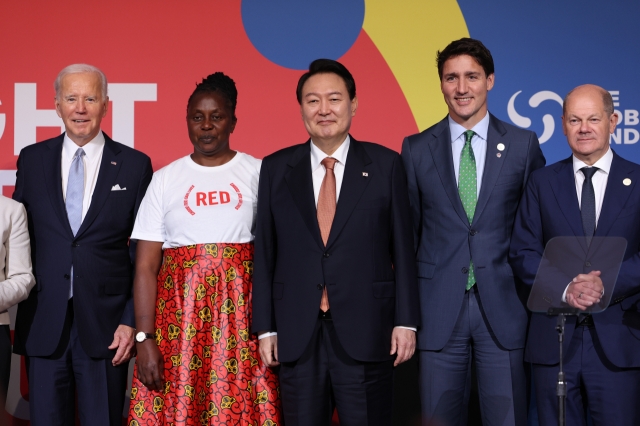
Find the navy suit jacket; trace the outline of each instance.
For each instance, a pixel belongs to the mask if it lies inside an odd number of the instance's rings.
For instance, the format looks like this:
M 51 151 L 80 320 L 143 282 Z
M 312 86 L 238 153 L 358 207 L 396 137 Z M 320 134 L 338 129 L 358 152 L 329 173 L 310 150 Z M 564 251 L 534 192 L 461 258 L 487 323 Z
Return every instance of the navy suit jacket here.
M 543 166 L 545 162 L 536 136 L 533 132 L 514 127 L 497 119 L 491 114 L 487 138 L 487 147 L 484 173 L 474 217 L 470 225 L 461 202 L 454 173 L 451 137 L 447 118 L 419 134 L 407 137 L 403 142 L 402 155 L 407 172 L 414 227 L 422 321 L 422 327 L 418 335 L 418 348 L 422 350 L 440 350 L 448 342 L 462 306 L 470 261 L 474 262 L 477 286 L 485 315 L 499 343 L 507 349 L 524 348 L 528 316 L 508 261 L 508 251 L 512 228 L 519 201 L 530 173 Z M 499 143 L 505 146 L 501 152 L 497 147 Z
M 640 294 L 636 293 L 640 288 L 640 184 L 640 165 L 625 160 L 614 153 L 613 159 L 595 235 L 601 237 L 615 236 L 627 239 L 627 247 L 612 297 L 612 301 L 628 295 L 622 302 L 612 304 L 603 312 L 594 314 L 593 318 L 600 346 L 609 361 L 620 368 L 640 367 L 640 327 L 637 322 Z M 572 156 L 532 174 L 518 212 L 510 252 L 511 262 L 515 272 L 529 287 L 533 284 L 544 249 L 549 240 L 558 236 L 584 236 L 576 190 Z M 550 317 L 544 314 L 532 313 L 525 352 L 525 360 L 535 363 L 553 365 L 559 362 L 556 317 Z M 576 316 L 568 317 L 565 329 L 564 348 L 565 354 L 575 328 Z M 559 284 L 561 293 L 568 284 L 568 280 Z M 629 179 L 630 185 L 624 185 L 625 179 Z
M 112 358 L 115 352 L 106 348 L 113 342 L 114 332 L 120 323 L 134 327 L 134 318 L 132 298 L 133 258 L 135 247 L 128 244 L 137 211 L 153 173 L 149 156 L 112 140 L 105 134 L 105 144 L 96 184 L 89 209 L 75 237 L 70 227 L 62 194 L 61 171 L 61 156 L 64 134 L 24 148 L 19 155 L 14 199 L 24 204 L 27 211 L 34 273 L 37 283 L 27 299 L 19 304 L 15 329 L 14 352 L 29 356 L 49 356 L 54 352 L 60 340 L 64 324 L 70 287 L 70 269 L 74 265 L 74 312 L 80 340 L 84 350 L 89 356 L 97 358 Z M 111 191 L 112 187 L 117 184 L 127 190 Z
M 308 345 L 318 318 L 323 283 L 327 286 L 333 321 L 341 344 L 354 360 L 377 362 L 392 359 L 389 355 L 392 331 L 396 325 L 419 326 L 415 264 L 412 255 L 412 238 L 405 172 L 399 155 L 390 149 L 351 138 L 336 213 L 326 247 L 322 241 L 318 224 L 311 172 L 310 141 L 278 151 L 262 160 L 258 199 L 253 288 L 253 332 L 278 331 L 278 359 L 286 363 L 297 360 Z

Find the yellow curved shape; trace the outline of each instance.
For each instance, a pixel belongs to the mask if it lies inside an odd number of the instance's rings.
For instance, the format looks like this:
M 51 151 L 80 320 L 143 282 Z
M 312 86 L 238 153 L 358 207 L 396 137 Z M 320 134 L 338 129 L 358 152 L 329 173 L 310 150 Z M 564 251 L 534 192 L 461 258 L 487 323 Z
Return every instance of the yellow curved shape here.
M 453 0 L 404 0 L 400 2 L 391 2 L 387 0 L 366 0 L 363 28 L 381 53 L 397 80 L 410 107 L 419 130 L 424 130 L 442 119 L 448 112 L 442 96 L 436 63 L 436 51 L 444 49 L 451 41 L 470 36 L 465 21 L 457 2 Z

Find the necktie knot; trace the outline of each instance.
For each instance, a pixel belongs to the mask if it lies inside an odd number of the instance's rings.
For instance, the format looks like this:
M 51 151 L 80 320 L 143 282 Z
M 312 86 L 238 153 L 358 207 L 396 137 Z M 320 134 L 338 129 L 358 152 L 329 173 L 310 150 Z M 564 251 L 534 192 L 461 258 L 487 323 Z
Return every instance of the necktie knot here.
M 85 154 L 83 148 L 78 148 L 74 155 L 74 161 L 77 158 L 82 158 Z
M 330 157 L 325 157 L 321 162 L 322 165 L 327 169 L 333 170 L 336 162 L 338 161 L 337 159 Z
M 468 130 L 464 132 L 465 140 L 465 144 L 470 144 L 475 133 L 473 130 Z
M 586 180 L 591 180 L 591 179 L 595 173 L 599 170 L 597 167 L 584 167 L 580 169 L 583 174 L 584 175 Z

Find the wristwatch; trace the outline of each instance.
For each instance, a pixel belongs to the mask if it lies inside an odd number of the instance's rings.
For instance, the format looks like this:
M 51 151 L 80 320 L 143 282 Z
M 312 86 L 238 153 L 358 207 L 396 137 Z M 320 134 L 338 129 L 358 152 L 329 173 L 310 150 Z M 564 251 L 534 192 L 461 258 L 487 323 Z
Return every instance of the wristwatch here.
M 141 343 L 148 339 L 154 339 L 155 336 L 153 334 L 140 331 L 135 336 L 135 338 L 136 342 Z

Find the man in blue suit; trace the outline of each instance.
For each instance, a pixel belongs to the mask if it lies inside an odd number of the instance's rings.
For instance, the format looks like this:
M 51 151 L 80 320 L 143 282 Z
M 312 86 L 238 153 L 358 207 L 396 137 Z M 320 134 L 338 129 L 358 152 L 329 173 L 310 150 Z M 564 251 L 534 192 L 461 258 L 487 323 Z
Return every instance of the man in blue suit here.
M 260 357 L 270 367 L 280 364 L 280 385 L 285 421 L 288 426 L 328 426 L 335 406 L 342 425 L 391 425 L 391 414 L 393 366 L 410 359 L 415 349 L 415 330 L 420 322 L 405 171 L 398 153 L 379 145 L 355 140 L 348 132 L 358 105 L 355 82 L 350 72 L 340 62 L 318 58 L 299 79 L 297 94 L 301 114 L 310 138 L 307 142 L 283 149 L 266 157 L 261 166 L 256 228 L 252 331 L 260 336 Z
M 536 134 L 501 122 L 487 111 L 487 95 L 494 85 L 494 64 L 489 50 L 478 40 L 463 38 L 448 45 L 437 57 L 442 92 L 450 113 L 447 118 L 419 134 L 407 137 L 403 142 L 402 155 L 407 172 L 416 246 L 422 326 L 418 333 L 421 400 L 423 417 L 437 424 L 456 426 L 463 423 L 470 392 L 470 364 L 475 361 L 483 423 L 493 425 L 526 425 L 526 383 L 523 359 L 523 352 L 528 317 L 507 258 L 512 226 L 519 201 L 530 173 L 545 164 Z
M 597 86 L 587 85 L 577 87 L 566 96 L 563 107 L 563 129 L 574 155 L 532 174 L 520 205 L 514 229 L 510 252 L 511 263 L 517 276 L 529 285 L 533 284 L 547 241 L 557 236 L 598 237 L 624 237 L 628 243 L 609 307 L 602 313 L 569 317 L 566 322 L 563 352 L 567 387 L 566 425 L 585 425 L 585 408 L 589 409 L 595 425 L 639 425 L 640 420 L 640 325 L 638 308 L 640 298 L 640 166 L 618 156 L 609 146 L 610 134 L 614 132 L 618 120 L 610 93 Z M 532 362 L 540 425 L 556 425 L 558 409 L 556 387 L 559 359 L 555 317 L 534 313 L 531 318 L 524 358 Z M 604 292 L 599 271 L 586 271 L 561 283 L 556 292 L 571 306 L 583 310 L 599 302 Z
M 27 357 L 31 425 L 75 425 L 75 395 L 77 390 L 79 416 L 83 425 L 121 425 L 129 358 L 133 355 L 134 316 L 132 298 L 133 261 L 134 248 L 128 242 L 138 208 L 152 176 L 150 157 L 112 140 L 100 130 L 100 122 L 107 112 L 108 102 L 106 76 L 94 66 L 75 64 L 62 69 L 55 82 L 55 107 L 65 126 L 65 134 L 24 148 L 19 155 L 14 199 L 24 204 L 27 212 L 36 287 L 19 306 L 16 320 L 14 351 Z

